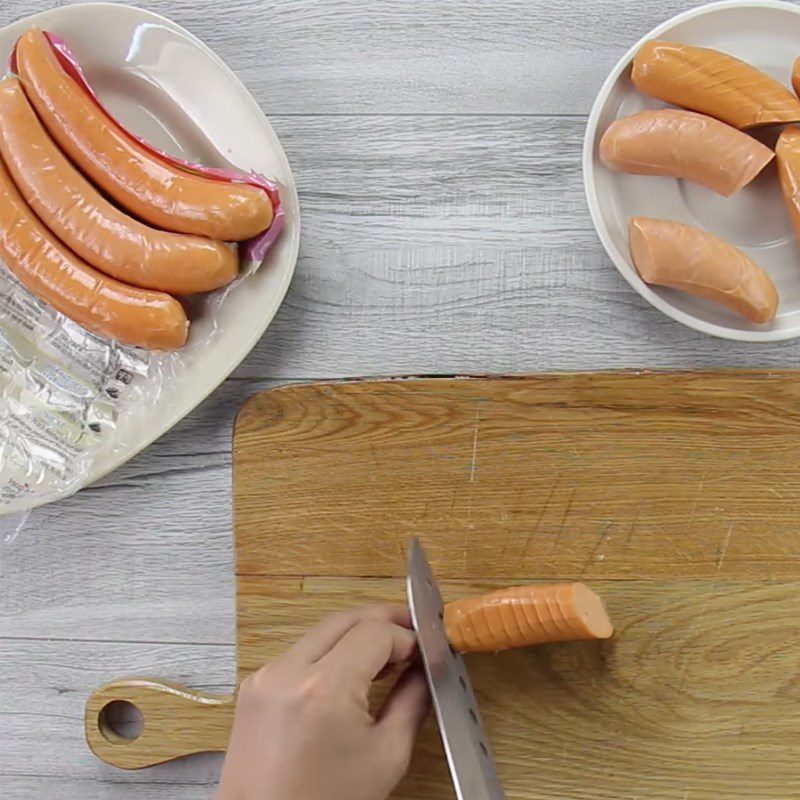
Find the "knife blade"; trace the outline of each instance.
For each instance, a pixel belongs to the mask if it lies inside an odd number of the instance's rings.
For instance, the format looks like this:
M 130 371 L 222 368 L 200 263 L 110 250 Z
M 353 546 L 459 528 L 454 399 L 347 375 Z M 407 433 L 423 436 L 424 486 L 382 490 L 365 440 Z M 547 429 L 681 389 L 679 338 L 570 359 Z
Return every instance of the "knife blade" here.
M 458 800 L 504 800 L 505 796 L 498 778 L 495 765 L 463 658 L 450 648 L 443 621 L 444 603 L 419 539 L 414 536 L 410 541 L 408 555 L 407 597 L 413 623 L 449 768 Z

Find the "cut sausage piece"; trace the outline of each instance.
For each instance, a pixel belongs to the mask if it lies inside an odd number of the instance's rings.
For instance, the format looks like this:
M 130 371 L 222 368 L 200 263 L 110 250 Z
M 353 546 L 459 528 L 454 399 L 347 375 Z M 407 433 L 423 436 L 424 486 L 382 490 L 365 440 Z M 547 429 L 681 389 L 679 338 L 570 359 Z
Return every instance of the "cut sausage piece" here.
M 715 50 L 656 40 L 645 43 L 638 51 L 633 62 L 632 81 L 639 91 L 663 101 L 712 116 L 740 129 L 800 121 L 800 100 L 785 87 L 750 64 Z
M 19 192 L 4 164 L 0 158 L 0 258 L 29 291 L 72 320 L 93 333 L 125 344 L 160 350 L 170 350 L 180 348 L 186 342 L 188 323 L 183 307 L 168 294 L 132 287 L 102 274 L 84 262 L 64 246 L 35 215 Z
M 68 246 L 91 265 L 111 276 L 130 284 L 180 295 L 210 291 L 230 283 L 238 274 L 238 257 L 228 245 L 201 237 L 155 230 L 126 215 L 102 196 L 59 150 L 41 124 L 17 79 L 10 78 L 0 82 L 0 153 L 20 192 L 42 221 Z
M 268 228 L 273 220 L 273 207 L 267 193 L 251 185 L 214 180 L 176 167 L 156 157 L 115 124 L 61 66 L 50 44 L 41 30 L 31 29 L 18 40 L 15 51 L 16 67 L 26 92 L 43 123 L 57 143 L 85 175 L 129 212 L 152 225 L 166 230 L 199 235 L 222 241 L 240 241 L 254 237 Z
M 768 274 L 747 256 L 732 245 L 707 232 L 673 221 L 634 217 L 629 220 L 629 242 L 634 265 L 645 283 L 675 288 L 724 305 L 753 322 L 765 323 L 774 319 L 778 303 L 778 294 Z
M 600 159 L 612 170 L 639 175 L 668 176 L 692 180 L 724 196 L 731 196 L 752 181 L 774 157 L 772 150 L 745 133 L 714 118 L 693 112 L 675 109 L 661 109 L 641 112 L 616 121 L 609 126 L 600 142 Z
M 521 586 L 500 590 L 479 598 L 465 599 L 449 603 L 445 606 L 444 623 L 451 646 L 460 652 L 488 652 L 553 642 L 608 638 L 613 634 L 613 628 L 600 598 L 583 583 L 566 583 L 546 586 Z
M 795 60 L 793 67 L 792 78 L 792 82 L 793 88 L 796 94 L 800 95 L 800 57 Z
M 798 239 L 800 242 L 800 129 L 792 126 L 784 129 L 779 137 L 776 148 L 778 171 L 783 197 Z

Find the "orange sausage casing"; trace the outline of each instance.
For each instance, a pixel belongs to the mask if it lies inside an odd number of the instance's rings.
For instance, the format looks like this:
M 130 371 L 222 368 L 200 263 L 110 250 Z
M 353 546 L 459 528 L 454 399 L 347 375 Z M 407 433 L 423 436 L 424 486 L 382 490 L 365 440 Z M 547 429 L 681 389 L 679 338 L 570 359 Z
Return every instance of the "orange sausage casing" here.
M 613 627 L 599 597 L 583 583 L 567 583 L 545 586 L 521 586 L 500 590 L 478 598 L 465 599 L 449 603 L 445 606 L 444 623 L 451 646 L 460 652 L 492 652 L 505 649 L 555 642 L 608 638 L 613 634 Z
M 796 94 L 800 95 L 800 57 L 795 60 L 793 67 L 792 78 L 792 83 L 794 90 Z
M 21 196 L 4 164 L 0 158 L 0 257 L 11 271 L 29 291 L 72 320 L 93 333 L 125 344 L 160 350 L 170 350 L 180 348 L 186 342 L 188 323 L 183 307 L 168 294 L 132 287 L 102 274 L 84 262 L 65 247 L 39 220 Z
M 201 237 L 155 230 L 126 215 L 107 200 L 82 176 L 57 147 L 41 124 L 17 79 L 10 78 L 0 82 L 0 153 L 19 190 L 42 221 L 68 246 L 91 265 L 111 276 L 130 284 L 180 295 L 209 291 L 230 283 L 238 274 L 238 257 L 228 245 Z
M 241 241 L 255 236 L 269 227 L 273 218 L 273 206 L 266 192 L 248 184 L 219 181 L 183 170 L 164 161 L 149 152 L 111 120 L 62 67 L 42 30 L 32 29 L 18 39 L 15 52 L 17 71 L 27 94 L 43 123 L 61 148 L 86 176 L 121 206 L 138 218 L 165 230 L 199 235 L 222 241 Z
M 774 157 L 772 150 L 747 134 L 714 118 L 693 112 L 675 109 L 661 109 L 641 112 L 616 121 L 609 126 L 600 142 L 600 157 L 604 164 L 612 170 L 640 175 L 668 176 L 692 180 L 724 196 L 731 196 L 752 181 Z
M 755 323 L 765 323 L 774 319 L 778 304 L 778 295 L 772 280 L 762 268 L 734 246 L 705 231 L 673 221 L 634 217 L 629 220 L 629 241 L 633 262 L 642 279 L 648 283 L 674 288 L 724 305 Z
M 750 64 L 715 50 L 656 40 L 644 43 L 633 60 L 632 80 L 638 91 L 666 102 L 709 115 L 740 129 L 800 121 L 800 101 L 785 87 Z
M 800 241 L 800 129 L 791 125 L 783 130 L 776 145 L 777 160 L 779 177 L 784 201 L 790 216 L 798 241 Z

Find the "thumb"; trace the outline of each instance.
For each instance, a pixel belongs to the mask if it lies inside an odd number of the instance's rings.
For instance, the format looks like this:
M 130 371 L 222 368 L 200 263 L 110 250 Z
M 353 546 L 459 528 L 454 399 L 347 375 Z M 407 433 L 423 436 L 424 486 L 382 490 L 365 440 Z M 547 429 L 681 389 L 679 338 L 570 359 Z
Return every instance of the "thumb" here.
M 403 770 L 407 769 L 418 734 L 430 712 L 431 702 L 427 683 L 422 667 L 414 666 L 406 669 L 387 698 L 381 710 L 378 720 L 378 727 L 384 731 L 387 742 L 404 765 Z

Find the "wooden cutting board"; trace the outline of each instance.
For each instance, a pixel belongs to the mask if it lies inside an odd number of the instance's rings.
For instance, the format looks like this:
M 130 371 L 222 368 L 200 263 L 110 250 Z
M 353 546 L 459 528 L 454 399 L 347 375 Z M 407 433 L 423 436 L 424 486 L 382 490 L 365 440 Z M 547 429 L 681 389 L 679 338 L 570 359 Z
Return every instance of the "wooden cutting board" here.
M 331 610 L 376 601 L 402 601 L 407 537 L 421 535 L 447 599 L 521 582 L 583 579 L 603 595 L 618 631 L 612 641 L 553 645 L 467 659 L 505 789 L 511 798 L 715 800 L 800 797 L 800 373 L 670 373 L 553 374 L 523 378 L 403 380 L 292 386 L 256 395 L 240 411 L 234 433 L 234 522 L 237 569 L 237 680 L 280 653 L 319 617 Z M 199 750 L 224 750 L 232 717 L 232 697 L 211 697 L 150 679 L 117 681 L 98 691 L 87 704 L 86 731 L 91 748 L 104 760 L 128 769 L 145 766 Z M 451 798 L 452 791 L 434 726 L 429 724 L 399 798 Z M 133 702 L 144 715 L 144 733 L 133 742 L 115 734 L 104 710 L 114 699 Z

